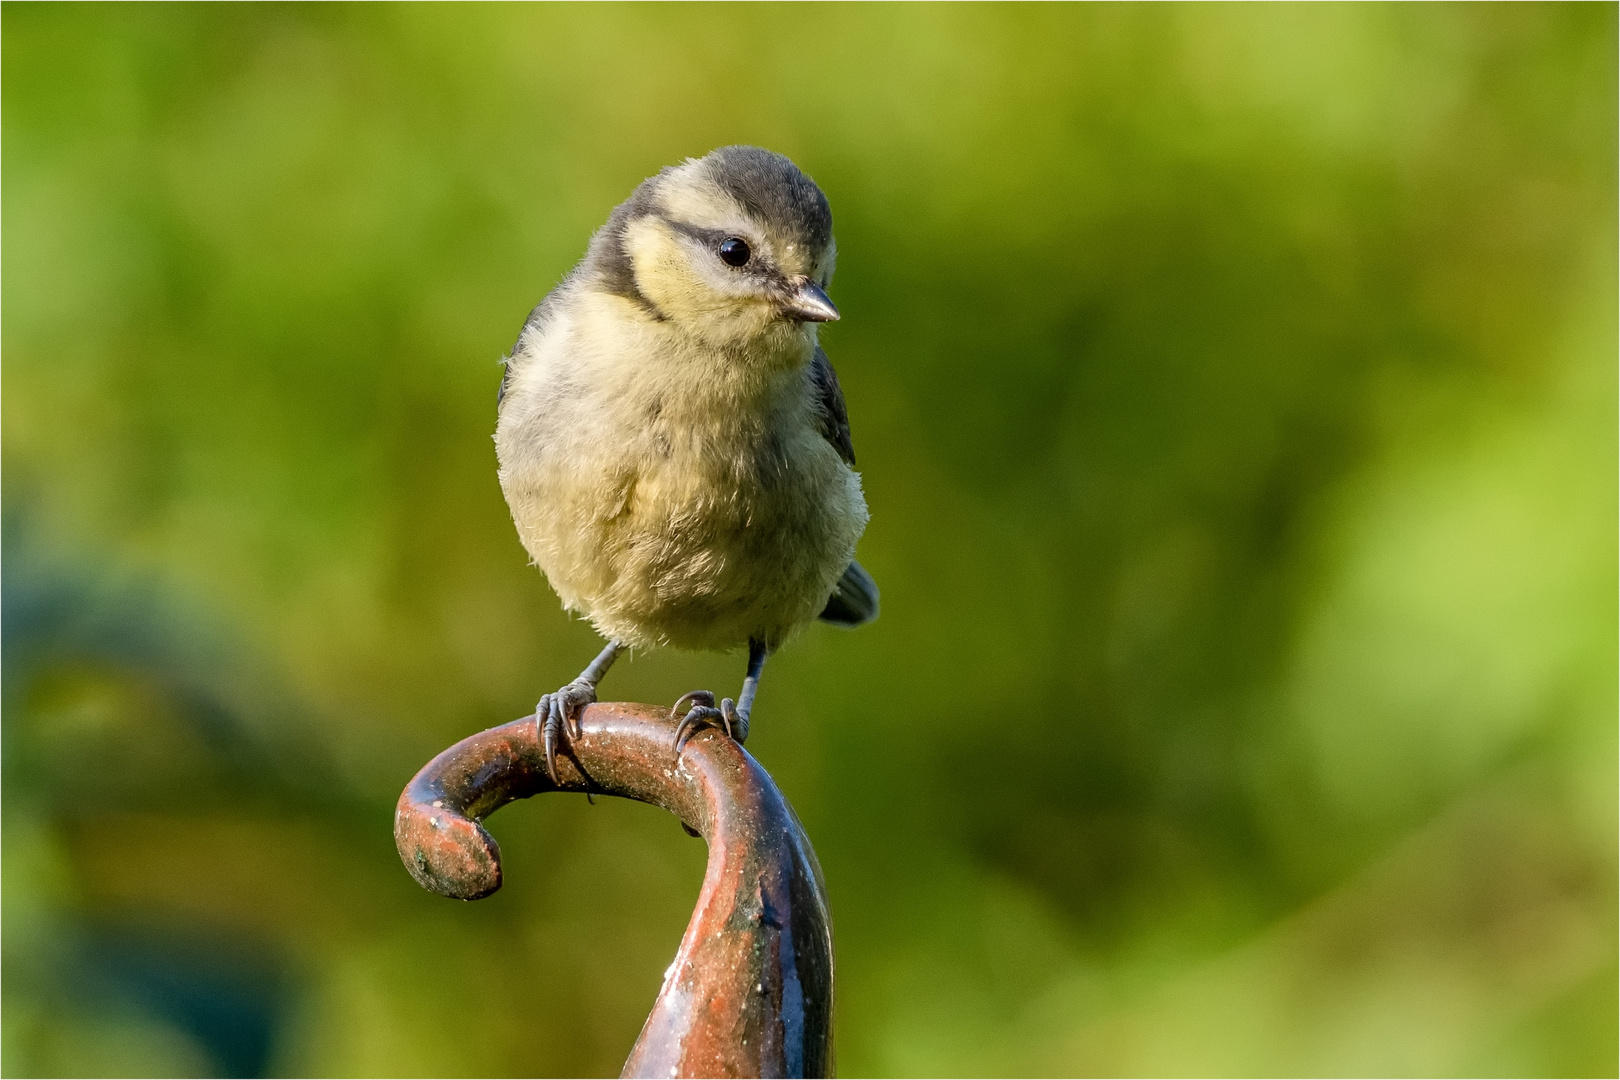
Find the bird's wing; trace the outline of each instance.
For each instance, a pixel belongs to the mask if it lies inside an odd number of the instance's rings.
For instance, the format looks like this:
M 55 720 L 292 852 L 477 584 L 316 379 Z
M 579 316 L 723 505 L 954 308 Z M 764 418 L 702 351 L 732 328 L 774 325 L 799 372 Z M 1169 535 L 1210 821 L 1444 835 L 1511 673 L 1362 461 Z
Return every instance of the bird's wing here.
M 504 398 L 513 373 L 511 359 L 508 357 L 502 360 L 503 372 L 497 393 L 497 412 L 504 402 Z
M 857 562 L 852 562 L 843 573 L 818 618 L 835 625 L 852 628 L 874 621 L 879 613 L 879 590 L 873 578 Z
M 845 401 L 836 374 L 823 350 L 818 346 L 812 358 L 810 376 L 815 394 L 818 425 L 821 433 L 851 468 L 856 464 Z M 853 628 L 875 620 L 879 611 L 879 590 L 873 578 L 855 561 L 843 572 L 818 619 L 837 625 Z
M 818 412 L 817 417 L 820 432 L 837 451 L 844 462 L 852 467 L 856 464 L 845 400 L 836 374 L 825 353 L 818 345 L 811 361 L 809 372 Z
M 572 279 L 572 275 L 550 291 L 530 313 L 509 355 L 503 359 L 503 375 L 498 389 L 497 400 L 498 411 L 503 402 L 515 372 L 519 352 L 529 331 L 541 329 L 551 316 L 559 298 Z
M 503 404 L 506 393 L 513 374 L 512 358 L 508 356 L 502 360 L 503 371 L 497 394 L 497 410 Z

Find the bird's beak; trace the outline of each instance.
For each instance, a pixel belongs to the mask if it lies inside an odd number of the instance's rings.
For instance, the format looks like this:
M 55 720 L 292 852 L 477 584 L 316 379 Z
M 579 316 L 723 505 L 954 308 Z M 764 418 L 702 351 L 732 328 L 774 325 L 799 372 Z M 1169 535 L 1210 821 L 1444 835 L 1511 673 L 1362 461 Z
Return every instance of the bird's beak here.
M 805 278 L 799 284 L 797 290 L 786 302 L 783 307 L 784 314 L 799 321 L 810 322 L 824 322 L 837 321 L 840 317 L 838 310 L 822 289 L 812 280 Z

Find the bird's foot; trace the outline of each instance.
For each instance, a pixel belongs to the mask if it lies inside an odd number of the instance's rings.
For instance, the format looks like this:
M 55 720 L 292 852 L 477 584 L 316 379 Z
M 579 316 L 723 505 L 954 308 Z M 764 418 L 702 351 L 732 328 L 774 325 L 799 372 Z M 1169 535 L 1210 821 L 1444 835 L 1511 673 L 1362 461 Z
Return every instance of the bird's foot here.
M 691 691 L 678 699 L 671 711 L 671 719 L 681 716 L 680 709 L 683 704 L 691 703 L 676 730 L 675 750 L 678 755 L 688 740 L 703 726 L 723 727 L 727 734 L 740 744 L 746 740 L 749 728 L 748 715 L 740 710 L 732 699 L 724 698 L 716 708 L 714 694 L 707 690 Z
M 536 707 L 535 715 L 544 751 L 547 770 L 553 782 L 557 783 L 556 752 L 559 740 L 565 732 L 570 739 L 580 736 L 580 715 L 584 707 L 596 701 L 596 687 L 594 683 L 579 678 L 555 692 L 542 696 Z

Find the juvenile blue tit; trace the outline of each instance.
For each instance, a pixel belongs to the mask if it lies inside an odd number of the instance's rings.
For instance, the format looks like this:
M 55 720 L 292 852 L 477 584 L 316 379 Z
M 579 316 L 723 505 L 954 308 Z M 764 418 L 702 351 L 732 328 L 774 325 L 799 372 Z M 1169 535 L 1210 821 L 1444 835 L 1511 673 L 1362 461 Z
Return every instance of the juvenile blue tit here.
M 746 677 L 736 701 L 695 690 L 676 701 L 676 754 L 701 725 L 718 725 L 743 742 L 765 657 L 816 617 L 851 628 L 876 618 L 879 590 L 852 556 L 868 520 L 841 388 L 817 337 L 820 324 L 840 318 L 827 294 L 836 256 L 830 208 L 822 191 L 785 156 L 754 147 L 732 145 L 664 170 L 640 184 L 593 237 L 582 261 L 531 313 L 505 366 L 495 438 L 501 485 L 523 544 L 568 609 L 584 615 L 609 643 L 577 679 L 540 699 L 536 713 L 550 770 L 563 732 L 577 737 L 579 715 L 618 654 L 626 648 L 668 645 L 691 649 L 749 648 Z

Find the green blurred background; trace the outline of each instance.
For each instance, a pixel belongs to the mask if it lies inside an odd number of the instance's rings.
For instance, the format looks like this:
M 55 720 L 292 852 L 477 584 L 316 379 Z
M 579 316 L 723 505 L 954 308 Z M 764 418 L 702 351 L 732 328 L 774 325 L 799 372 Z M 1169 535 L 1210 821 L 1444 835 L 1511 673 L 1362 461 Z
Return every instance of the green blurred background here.
M 838 935 L 838 1063 L 845 1074 L 1611 1075 L 1616 1057 L 1616 6 L 58 6 L 4 5 L 4 1072 L 9 1075 L 616 1075 L 697 897 L 706 852 L 663 813 L 631 803 L 548 797 L 497 814 L 509 884 L 473 906 L 418 890 L 392 850 L 392 801 L 420 764 L 457 738 L 522 715 L 593 656 L 597 641 L 526 564 L 494 478 L 496 362 L 614 204 L 658 167 L 736 141 L 787 152 L 826 189 L 837 217 L 841 322 L 823 335 L 846 389 L 873 520 L 859 554 L 884 588 L 884 618 L 853 635 L 815 626 L 770 664 L 750 745 L 798 808 L 825 865 Z M 738 683 L 743 659 L 662 652 L 619 665 L 604 697 L 655 702 Z

